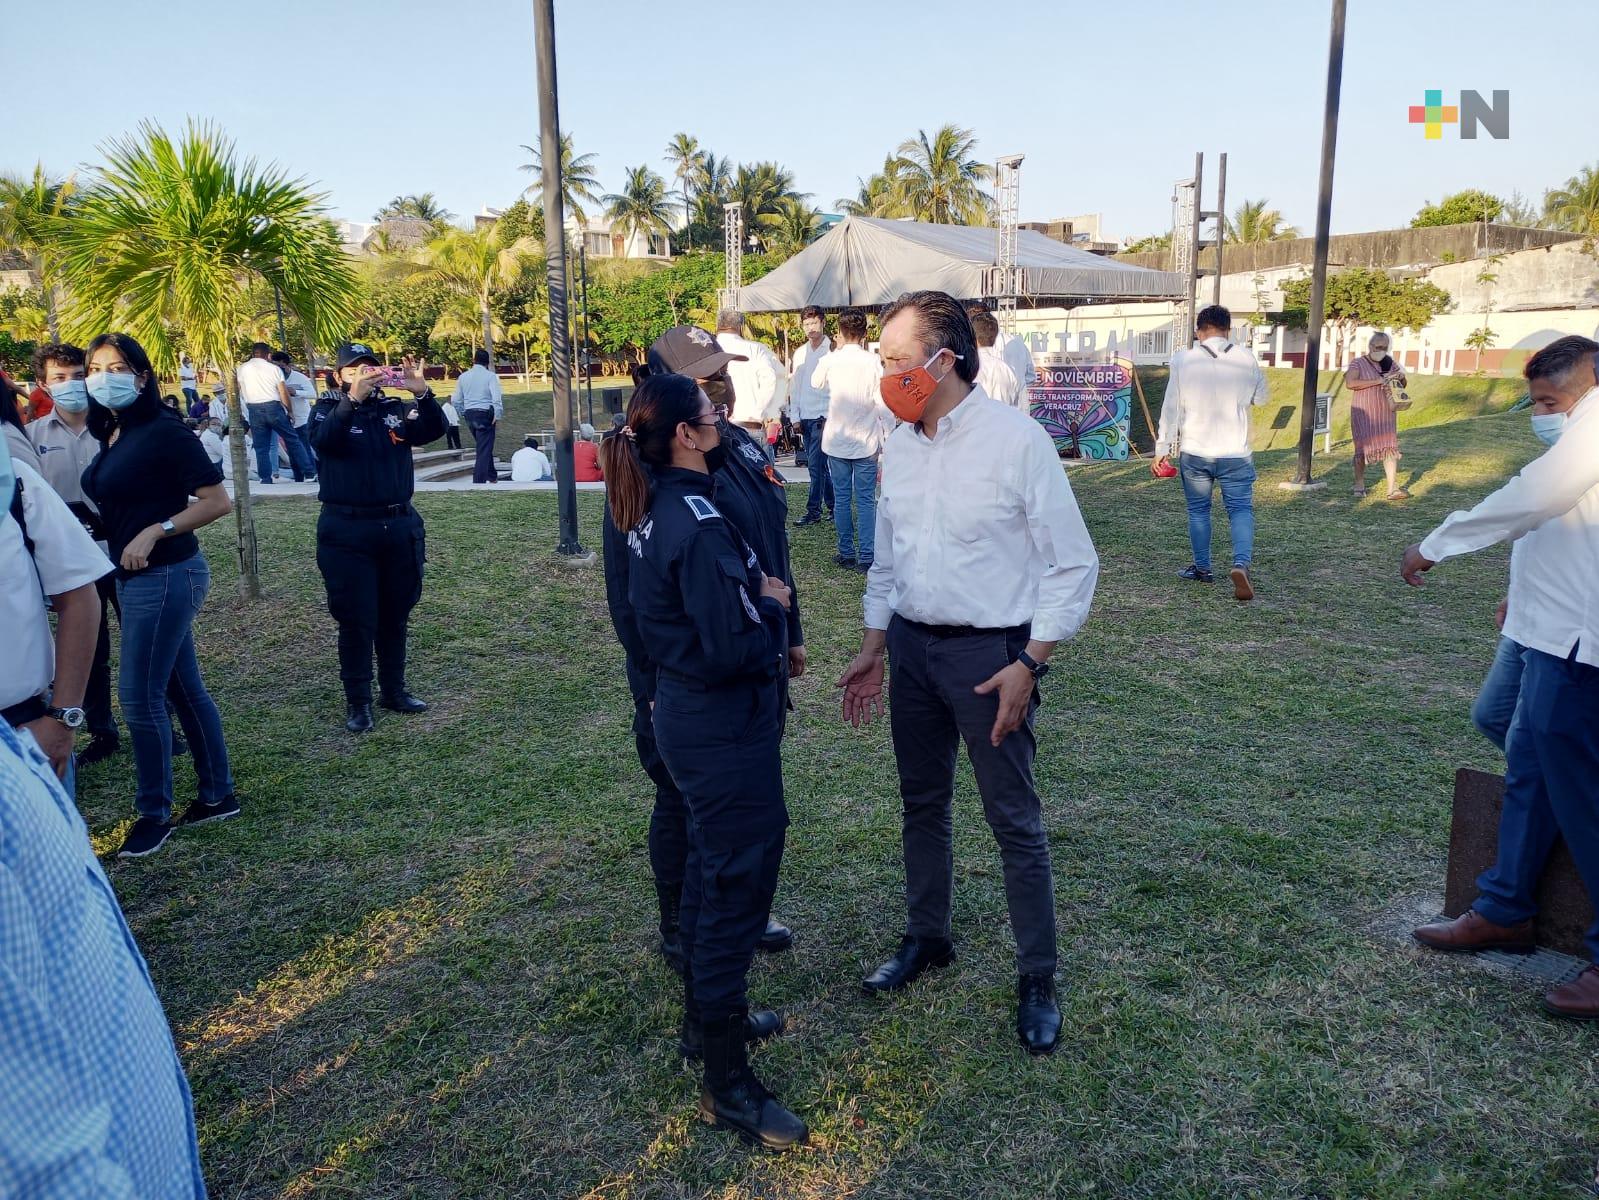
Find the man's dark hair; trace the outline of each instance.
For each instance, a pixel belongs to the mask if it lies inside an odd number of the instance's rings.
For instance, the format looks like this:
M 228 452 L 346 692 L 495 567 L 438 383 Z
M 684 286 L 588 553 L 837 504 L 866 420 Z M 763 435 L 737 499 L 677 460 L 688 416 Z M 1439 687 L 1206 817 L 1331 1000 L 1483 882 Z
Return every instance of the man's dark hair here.
M 287 352 L 280 350 L 272 352 L 269 356 L 271 361 L 276 364 L 286 368 L 292 368 L 293 363 L 291 358 Z
M 259 341 L 251 344 L 250 350 L 252 357 L 270 357 L 272 353 L 272 348 L 269 344 Z
M 999 323 L 992 313 L 983 311 L 971 316 L 973 328 L 980 347 L 992 347 L 997 341 L 999 330 Z
M 484 347 L 474 351 L 473 358 L 474 364 L 481 365 L 486 367 L 491 365 L 491 358 L 488 351 Z
M 42 384 L 48 366 L 53 363 L 67 368 L 84 366 L 86 361 L 84 351 L 75 345 L 64 343 L 47 343 L 36 347 L 32 357 L 32 367 L 34 378 Z
M 825 326 L 825 315 L 822 309 L 815 305 L 808 305 L 801 310 L 800 316 L 802 321 L 813 317 L 823 321 Z
M 865 313 L 858 309 L 851 308 L 841 314 L 838 320 L 838 329 L 841 337 L 856 341 L 863 341 L 865 337 L 867 328 L 867 319 Z
M 968 301 L 966 308 L 968 316 L 973 317 L 983 313 L 987 313 L 991 311 L 987 304 L 981 300 Z
M 524 445 L 530 448 L 539 449 L 539 440 L 536 434 L 530 433 L 524 436 Z
M 1232 325 L 1232 315 L 1226 307 L 1219 305 L 1210 305 L 1200 310 L 1195 319 L 1196 329 L 1209 328 L 1230 332 Z
M 957 376 L 969 384 L 976 380 L 979 365 L 976 339 L 969 316 L 958 300 L 943 291 L 924 290 L 905 294 L 884 308 L 879 317 L 880 327 L 886 328 L 889 321 L 907 309 L 914 311 L 918 316 L 923 350 L 929 356 L 941 349 L 948 349 L 957 356 L 954 366 Z
M 1523 370 L 1525 378 L 1529 381 L 1540 379 L 1560 379 L 1584 364 L 1585 358 L 1590 365 L 1593 361 L 1592 356 L 1599 351 L 1599 343 L 1580 335 L 1568 335 L 1552 342 L 1539 350 L 1528 359 Z

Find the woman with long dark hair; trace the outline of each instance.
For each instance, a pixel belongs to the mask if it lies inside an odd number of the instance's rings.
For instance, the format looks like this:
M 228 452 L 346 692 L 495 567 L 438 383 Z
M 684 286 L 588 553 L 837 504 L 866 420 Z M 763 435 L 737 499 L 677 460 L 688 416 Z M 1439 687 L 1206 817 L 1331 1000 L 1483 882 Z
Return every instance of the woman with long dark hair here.
M 657 668 L 652 718 L 656 745 L 689 810 L 689 853 L 680 914 L 680 937 L 685 960 L 685 1012 L 680 1048 L 686 1057 L 704 1056 L 701 1118 L 781 1150 L 806 1140 L 807 1126 L 768 1091 L 750 1069 L 745 1043 L 781 1032 L 782 1020 L 771 1012 L 749 1013 L 747 971 L 768 919 L 788 826 L 781 774 L 781 667 L 786 655 L 790 588 L 761 571 L 755 553 L 713 503 L 711 475 L 727 456 L 712 403 L 694 380 L 677 374 L 644 379 L 629 403 L 627 424 L 601 448 L 611 519 L 626 535 L 632 558 L 627 590 L 643 650 Z
M 172 728 L 166 704 L 169 695 L 189 744 L 198 780 L 198 799 L 184 814 L 183 825 L 230 818 L 239 812 L 218 710 L 203 684 L 195 653 L 191 624 L 210 587 L 210 572 L 194 532 L 232 510 L 219 470 L 177 413 L 163 404 L 151 362 L 139 343 L 123 333 L 96 337 L 86 348 L 90 430 L 104 447 L 83 474 L 83 489 L 100 513 L 111 559 L 116 563 L 122 636 L 118 694 L 133 746 L 137 778 L 136 818 L 119 851 L 120 857 L 143 857 L 162 847 L 172 831 Z

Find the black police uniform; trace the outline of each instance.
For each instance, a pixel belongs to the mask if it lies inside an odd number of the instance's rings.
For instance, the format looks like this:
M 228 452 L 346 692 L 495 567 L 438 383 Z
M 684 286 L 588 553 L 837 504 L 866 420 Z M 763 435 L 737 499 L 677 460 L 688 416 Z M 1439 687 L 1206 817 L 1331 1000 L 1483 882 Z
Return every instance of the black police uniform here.
M 349 706 L 370 706 L 373 653 L 375 649 L 382 702 L 411 702 L 405 687 L 407 618 L 421 595 L 425 549 L 423 522 L 410 503 L 415 490 L 412 448 L 441 438 L 448 423 L 431 389 L 411 403 L 388 397 L 378 390 L 358 405 L 345 393 L 325 393 L 312 413 L 310 439 L 319 460 L 319 498 L 323 505 L 317 528 L 317 562 L 327 587 L 329 612 L 339 624 L 338 645 L 341 678 Z

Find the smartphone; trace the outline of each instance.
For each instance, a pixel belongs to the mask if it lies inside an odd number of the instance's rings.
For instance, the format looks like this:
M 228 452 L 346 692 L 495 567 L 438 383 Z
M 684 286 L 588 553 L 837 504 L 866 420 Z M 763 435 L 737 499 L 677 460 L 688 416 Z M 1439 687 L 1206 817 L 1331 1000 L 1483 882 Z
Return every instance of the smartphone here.
M 404 382 L 403 368 L 395 366 L 381 368 L 378 379 L 380 386 L 388 388 L 398 388 L 403 386 Z

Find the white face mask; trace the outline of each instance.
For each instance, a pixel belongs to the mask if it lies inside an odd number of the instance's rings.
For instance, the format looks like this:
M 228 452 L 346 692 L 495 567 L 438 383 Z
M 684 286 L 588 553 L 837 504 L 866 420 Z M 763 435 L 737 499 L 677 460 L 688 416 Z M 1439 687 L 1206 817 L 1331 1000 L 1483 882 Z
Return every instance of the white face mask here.
M 1367 356 L 1375 362 L 1379 361 L 1389 354 L 1389 348 L 1385 346 L 1378 348 L 1370 348 Z
M 1530 418 L 1531 427 L 1535 436 L 1547 446 L 1553 446 L 1560 438 L 1568 419 L 1568 413 L 1563 412 L 1544 414 L 1533 413 Z

